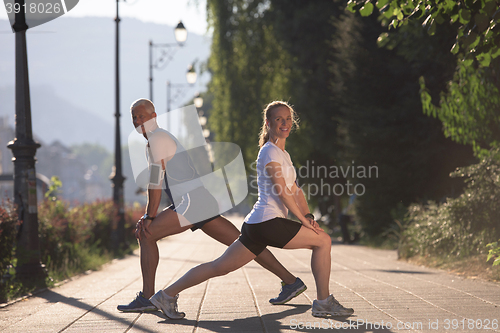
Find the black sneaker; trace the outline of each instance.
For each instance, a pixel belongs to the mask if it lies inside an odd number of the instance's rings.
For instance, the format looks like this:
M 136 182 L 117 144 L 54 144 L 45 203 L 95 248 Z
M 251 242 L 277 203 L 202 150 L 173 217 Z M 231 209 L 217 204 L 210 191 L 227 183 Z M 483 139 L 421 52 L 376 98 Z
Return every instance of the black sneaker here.
M 306 290 L 307 286 L 303 283 L 301 279 L 297 277 L 295 282 L 293 284 L 287 285 L 282 282 L 282 287 L 279 296 L 275 298 L 270 299 L 269 302 L 274 305 L 280 305 L 286 303 Z
M 152 312 L 157 311 L 157 309 L 148 299 L 144 297 L 143 293 L 141 292 L 137 293 L 137 297 L 131 302 L 127 305 L 118 305 L 117 308 L 119 311 L 126 312 Z

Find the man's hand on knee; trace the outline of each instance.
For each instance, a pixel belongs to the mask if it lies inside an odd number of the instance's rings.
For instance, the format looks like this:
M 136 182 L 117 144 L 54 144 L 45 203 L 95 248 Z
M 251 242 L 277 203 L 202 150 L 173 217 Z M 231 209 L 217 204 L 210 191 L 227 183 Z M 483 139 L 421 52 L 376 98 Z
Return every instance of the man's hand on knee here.
M 135 237 L 140 240 L 143 235 L 146 239 L 149 236 L 151 236 L 151 232 L 149 231 L 149 227 L 152 222 L 152 220 L 146 220 L 142 218 L 136 223 Z

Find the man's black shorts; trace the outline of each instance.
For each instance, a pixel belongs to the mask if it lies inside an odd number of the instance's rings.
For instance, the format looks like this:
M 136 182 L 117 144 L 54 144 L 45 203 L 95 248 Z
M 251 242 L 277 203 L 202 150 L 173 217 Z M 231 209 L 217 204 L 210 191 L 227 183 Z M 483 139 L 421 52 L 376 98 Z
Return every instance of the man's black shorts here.
M 192 232 L 203 227 L 207 223 L 220 216 L 218 203 L 214 197 L 203 187 L 199 187 L 185 194 L 172 205 L 165 209 L 170 209 L 185 217 L 189 222 L 193 223 Z

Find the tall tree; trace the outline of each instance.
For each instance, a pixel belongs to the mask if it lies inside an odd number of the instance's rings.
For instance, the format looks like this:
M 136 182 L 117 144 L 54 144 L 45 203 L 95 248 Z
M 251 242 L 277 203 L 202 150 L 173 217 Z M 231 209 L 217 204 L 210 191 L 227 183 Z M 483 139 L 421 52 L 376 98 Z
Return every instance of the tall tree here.
M 214 77 L 209 88 L 214 94 L 214 108 L 210 118 L 211 128 L 217 133 L 216 141 L 229 140 L 238 144 L 242 147 L 248 165 L 255 160 L 258 151 L 257 138 L 261 124 L 261 111 L 266 104 L 273 100 L 284 100 L 293 105 L 301 118 L 301 129 L 290 138 L 289 150 L 297 165 L 305 165 L 308 160 L 324 166 L 335 165 L 337 148 L 336 141 L 337 124 L 335 117 L 337 110 L 329 85 L 333 77 L 329 69 L 330 48 L 327 42 L 336 29 L 329 22 L 341 13 L 339 5 L 330 0 L 316 1 L 291 1 L 279 0 L 265 1 L 233 0 L 213 0 L 208 2 L 209 21 L 213 30 L 212 54 L 208 63 Z M 309 182 L 319 182 L 319 179 L 308 179 Z M 339 181 L 327 179 L 328 182 Z
M 430 35 L 434 35 L 440 26 L 447 26 L 454 32 L 455 40 L 449 49 L 456 57 L 456 73 L 442 93 L 437 106 L 433 104 L 432 94 L 430 94 L 423 78 L 421 80 L 421 96 L 423 109 L 426 114 L 437 117 L 443 122 L 445 134 L 455 141 L 472 145 L 476 154 L 482 156 L 485 150 L 499 145 L 500 133 L 499 129 L 500 121 L 498 115 L 500 104 L 500 0 L 448 0 L 444 1 L 430 0 L 417 0 L 413 1 L 397 0 L 390 1 L 386 0 L 374 1 L 350 0 L 346 8 L 354 12 L 358 9 L 362 16 L 370 16 L 376 7 L 382 24 L 408 31 L 407 25 L 421 24 Z M 379 39 L 385 39 L 395 34 L 384 33 Z
M 456 43 L 451 47 L 451 52 L 455 54 L 462 52 L 461 59 L 476 59 L 484 67 L 488 67 L 492 60 L 500 56 L 500 18 L 500 0 L 448 0 L 444 1 L 436 0 L 416 0 L 412 1 L 400 0 L 350 0 L 346 8 L 353 12 L 357 10 L 364 16 L 371 15 L 375 7 L 379 9 L 379 18 L 384 25 L 390 22 L 390 26 L 395 28 L 403 26 L 410 22 L 417 21 L 421 22 L 431 35 L 435 33 L 437 25 L 446 24 L 454 25 L 456 33 Z
M 263 17 L 266 9 L 263 1 L 246 1 L 238 0 L 234 1 L 208 0 L 208 7 L 209 22 L 213 31 L 212 51 L 209 61 L 209 68 L 212 73 L 212 80 L 209 87 L 214 96 L 213 105 L 209 123 L 212 131 L 216 133 L 215 140 L 220 141 L 230 141 L 239 145 L 242 149 L 247 165 L 256 158 L 256 154 L 258 150 L 258 135 L 261 122 L 261 112 L 265 104 L 273 98 L 279 98 L 283 96 L 282 90 L 286 89 L 287 77 L 286 62 L 286 54 L 281 52 L 280 45 L 275 42 L 271 26 L 266 25 Z
M 500 146 L 500 57 L 491 61 L 488 67 L 478 67 L 463 61 L 458 61 L 457 70 L 447 89 L 440 94 L 439 105 L 435 105 L 423 78 L 421 80 L 421 95 L 424 112 L 441 120 L 443 124 L 444 132 L 447 136 L 460 143 L 472 145 L 476 155 L 483 157 L 488 150 Z
M 345 143 L 343 159 L 345 164 L 354 161 L 354 165 L 367 167 L 376 166 L 379 174 L 355 174 L 353 181 L 366 187 L 366 193 L 358 198 L 357 213 L 364 230 L 371 235 L 380 234 L 392 224 L 398 207 L 404 207 L 415 201 L 442 198 L 460 187 L 458 183 L 449 179 L 447 174 L 470 157 L 466 149 L 444 138 L 439 121 L 425 116 L 421 110 L 418 81 L 419 75 L 428 74 L 432 83 L 438 87 L 454 68 L 441 66 L 444 59 L 438 56 L 440 47 L 448 41 L 425 36 L 412 36 L 412 41 L 419 44 L 424 58 L 412 59 L 401 54 L 396 49 L 380 48 L 377 44 L 377 37 L 385 30 L 375 18 L 362 19 L 359 15 L 346 15 L 338 22 L 339 32 L 333 39 L 335 62 L 331 68 L 337 80 L 333 86 L 334 94 L 340 97 L 342 114 L 338 117 L 342 127 L 341 140 Z

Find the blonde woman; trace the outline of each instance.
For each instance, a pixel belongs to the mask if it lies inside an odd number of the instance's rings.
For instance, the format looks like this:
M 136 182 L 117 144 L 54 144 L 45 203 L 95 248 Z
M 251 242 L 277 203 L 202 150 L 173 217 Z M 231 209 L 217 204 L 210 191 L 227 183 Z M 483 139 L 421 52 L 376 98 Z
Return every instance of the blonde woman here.
M 260 149 L 257 160 L 257 177 L 259 196 L 251 212 L 246 216 L 239 239 L 229 246 L 222 256 L 213 261 L 196 266 L 171 285 L 152 296 L 150 301 L 168 317 L 172 319 L 184 318 L 185 314 L 177 310 L 177 299 L 180 292 L 214 277 L 224 275 L 245 265 L 265 250 L 268 245 L 280 248 L 291 249 L 307 248 L 312 250 L 311 266 L 317 288 L 317 299 L 313 302 L 312 315 L 321 317 L 328 316 L 347 316 L 353 313 L 353 309 L 343 307 L 329 292 L 329 283 L 331 267 L 331 239 L 319 226 L 310 212 L 303 192 L 296 184 L 296 173 L 289 155 L 285 149 L 286 140 L 297 121 L 293 108 L 285 102 L 276 101 L 267 105 L 263 113 L 263 123 L 260 135 Z M 287 219 L 288 210 L 298 217 L 301 223 Z

